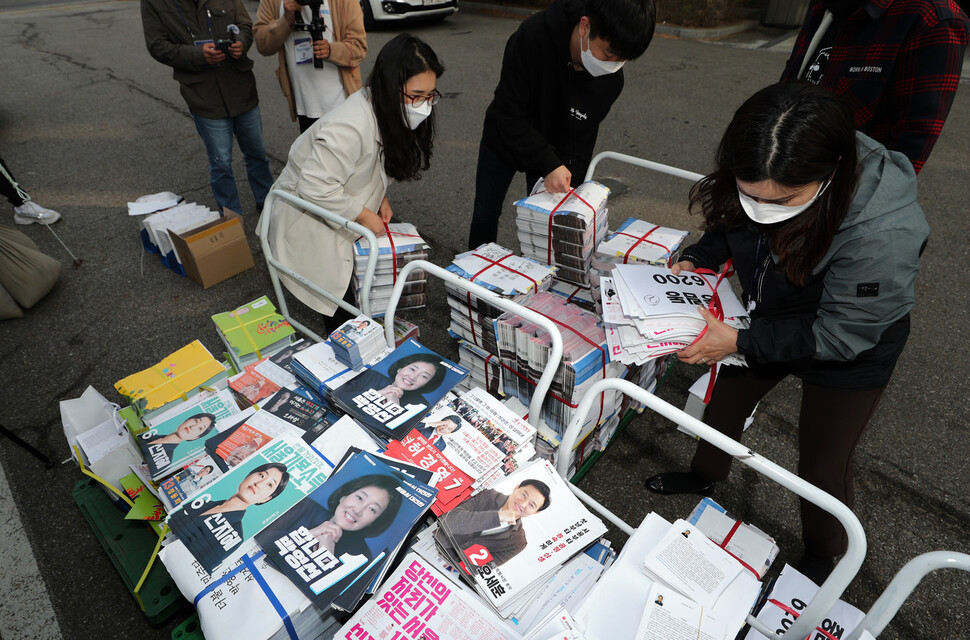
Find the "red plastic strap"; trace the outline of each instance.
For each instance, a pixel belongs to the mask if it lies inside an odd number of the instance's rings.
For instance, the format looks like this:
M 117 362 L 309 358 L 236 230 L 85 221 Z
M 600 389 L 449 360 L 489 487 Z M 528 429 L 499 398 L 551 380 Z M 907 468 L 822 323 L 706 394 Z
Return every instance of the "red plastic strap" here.
M 768 602 L 773 604 L 792 616 L 796 619 L 801 615 L 790 607 L 774 599 L 769 599 Z M 835 636 L 824 630 L 816 626 L 816 630 L 831 640 L 838 640 Z M 812 636 L 810 635 L 804 639 L 807 640 Z
M 471 296 L 470 292 L 466 291 L 467 301 L 467 307 L 468 315 L 472 334 L 473 342 L 478 346 L 483 346 L 478 343 L 478 341 L 475 330 L 475 322 L 472 313 L 472 309 Z
M 390 244 L 392 259 L 392 283 L 396 285 L 397 268 L 396 251 L 391 232 L 386 221 L 381 218 L 382 223 L 387 234 Z
M 739 562 L 742 566 L 750 571 L 760 580 L 761 578 L 757 571 L 734 554 L 726 549 L 727 546 L 735 533 L 739 528 L 741 524 L 741 520 L 736 520 L 732 528 L 719 546 Z
M 660 247 L 669 253 L 670 249 L 662 244 L 645 239 L 661 226 L 657 225 L 645 234 L 639 237 L 620 231 L 616 232 L 616 235 L 624 235 L 633 238 L 637 238 L 637 240 L 626 252 L 623 257 L 623 264 L 627 264 L 629 255 L 640 243 L 645 242 Z
M 496 261 L 476 253 L 473 253 L 472 255 L 491 264 L 489 264 L 471 277 L 471 281 L 473 281 L 480 275 L 489 269 L 495 266 L 499 266 L 509 271 L 525 278 L 532 282 L 534 286 L 538 289 L 538 282 L 525 274 L 515 269 L 501 263 L 506 259 L 515 255 L 511 253 L 506 255 Z
M 533 387 L 537 386 L 537 382 L 521 374 L 517 371 L 500 360 L 499 362 L 500 366 L 525 381 Z M 578 407 L 578 404 L 573 404 L 558 396 L 549 390 L 546 394 L 567 406 L 574 409 Z M 602 402 L 602 395 L 601 400 Z
M 696 269 L 694 273 L 717 276 L 715 283 L 712 288 L 713 293 L 708 308 L 718 320 L 724 320 L 724 313 L 721 306 L 717 290 L 724 278 L 733 275 L 733 259 L 728 259 L 720 273 L 716 273 L 709 269 Z M 710 376 L 704 399 L 704 405 L 709 404 L 715 383 L 716 379 L 717 362 L 711 364 Z M 691 346 L 701 339 L 706 333 L 708 328 L 706 325 L 698 335 L 687 347 Z M 709 287 L 712 285 L 705 280 Z
M 595 246 L 595 231 L 597 210 L 580 196 L 575 194 L 576 188 L 571 188 L 554 208 L 550 211 L 549 218 L 547 236 L 548 234 L 547 264 L 552 265 L 552 235 L 553 217 L 556 211 L 572 196 L 590 208 L 594 215 L 594 248 Z
M 566 302 L 569 303 L 577 293 L 579 293 L 582 289 L 581 287 L 577 287 L 575 291 L 566 298 Z

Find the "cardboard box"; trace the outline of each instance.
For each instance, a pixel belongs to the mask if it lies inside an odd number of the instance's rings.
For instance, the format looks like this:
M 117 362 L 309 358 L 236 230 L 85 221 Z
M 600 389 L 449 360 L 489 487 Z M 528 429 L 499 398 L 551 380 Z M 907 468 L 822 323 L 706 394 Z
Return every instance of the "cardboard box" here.
M 228 209 L 224 209 L 220 219 L 181 234 L 170 234 L 187 276 L 205 288 L 214 285 L 255 266 L 251 251 L 244 230 L 243 221 L 240 215 Z

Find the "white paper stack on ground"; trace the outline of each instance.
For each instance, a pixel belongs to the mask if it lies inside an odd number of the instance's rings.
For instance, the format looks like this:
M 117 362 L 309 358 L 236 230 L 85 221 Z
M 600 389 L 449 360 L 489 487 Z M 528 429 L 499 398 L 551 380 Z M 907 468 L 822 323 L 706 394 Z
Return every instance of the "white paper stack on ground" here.
M 440 518 L 436 541 L 453 564 L 462 568 L 462 575 L 503 618 L 517 617 L 529 608 L 550 577 L 578 553 L 598 540 L 606 530 L 605 525 L 578 500 L 548 462 L 540 460 L 522 468 L 493 486 L 473 496 Z M 503 521 L 499 514 L 511 510 L 513 522 Z
M 386 307 L 400 271 L 406 264 L 415 260 L 427 260 L 429 255 L 429 246 L 420 235 L 412 223 L 391 223 L 387 225 L 389 232 L 378 238 L 378 258 L 369 298 L 372 312 L 375 317 L 382 316 Z M 426 274 L 420 269 L 410 273 L 397 308 L 404 309 L 424 307 L 426 302 L 425 286 L 426 282 Z M 358 308 L 361 301 L 361 288 L 371 249 L 368 242 L 361 238 L 354 244 L 355 258 L 355 269 L 353 281 Z
M 788 629 L 799 612 L 808 604 L 820 588 L 792 567 L 785 565 L 770 591 L 765 602 L 755 617 L 773 629 Z M 862 620 L 865 614 L 855 607 L 840 600 L 832 607 L 811 638 L 845 638 Z M 765 636 L 753 629 L 749 629 L 743 640 L 768 640 Z
M 656 225 L 632 217 L 625 220 L 619 228 L 611 232 L 597 247 L 592 262 L 590 275 L 593 296 L 598 312 L 602 312 L 600 301 L 600 281 L 603 276 L 609 277 L 616 265 L 632 263 L 637 264 L 647 264 L 660 267 L 668 267 L 673 263 L 688 232 Z
M 352 368 L 359 369 L 366 362 L 371 360 L 386 348 L 386 342 L 384 336 L 384 327 L 373 319 L 365 315 L 361 315 L 347 321 L 330 334 L 329 340 L 336 356 L 343 364 Z
M 737 329 L 747 327 L 748 316 L 726 278 L 717 284 L 717 276 L 685 272 L 675 276 L 666 268 L 647 265 L 620 264 L 613 270 L 610 278 L 603 278 L 601 292 L 603 320 L 610 351 L 610 357 L 618 361 L 631 364 L 640 364 L 654 358 L 678 351 L 690 345 L 707 326 L 697 307 L 710 305 L 716 285 L 719 305 L 724 315 L 724 322 Z M 724 358 L 723 363 L 744 365 L 743 358 L 737 354 Z
M 543 263 L 559 267 L 556 278 L 588 289 L 591 285 L 589 274 L 593 254 L 600 241 L 606 236 L 608 225 L 607 199 L 610 190 L 603 185 L 590 180 L 565 194 L 554 194 L 546 191 L 541 179 L 529 197 L 516 202 L 516 222 L 522 255 L 533 258 Z
M 704 497 L 688 517 L 688 522 L 695 526 L 717 545 L 726 551 L 761 580 L 779 553 L 779 549 L 773 538 L 753 525 L 741 522 L 709 497 Z
M 194 203 L 185 203 L 148 215 L 141 219 L 142 228 L 146 230 L 151 243 L 155 245 L 163 256 L 174 255 L 180 265 L 182 261 L 175 250 L 169 235 L 171 233 L 183 233 L 218 219 L 221 215 L 218 211 L 214 211 L 205 206 Z

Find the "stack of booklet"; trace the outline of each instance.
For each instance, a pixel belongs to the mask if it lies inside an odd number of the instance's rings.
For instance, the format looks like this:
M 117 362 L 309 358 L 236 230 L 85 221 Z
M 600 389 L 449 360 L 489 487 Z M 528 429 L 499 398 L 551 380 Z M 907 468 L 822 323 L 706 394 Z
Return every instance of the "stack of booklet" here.
M 381 352 L 365 362 L 357 369 L 351 368 L 337 358 L 332 342 L 328 341 L 314 344 L 294 356 L 290 362 L 290 367 L 302 383 L 314 394 L 315 398 L 323 402 L 327 402 L 330 391 L 338 387 L 347 380 L 355 376 L 366 368 L 375 364 L 392 351 L 385 347 Z
M 142 243 L 147 250 L 159 254 L 164 264 L 181 275 L 185 275 L 181 265 L 181 258 L 173 244 L 170 234 L 178 234 L 187 232 L 218 219 L 221 214 L 205 206 L 194 203 L 180 203 L 182 199 L 170 193 L 173 198 L 156 200 L 152 202 L 143 202 L 129 203 L 129 215 L 140 215 L 147 210 L 151 212 L 140 219 L 140 227 Z
M 547 264 L 558 266 L 555 278 L 588 289 L 591 285 L 589 274 L 593 254 L 600 241 L 606 236 L 608 225 L 607 199 L 610 189 L 594 181 L 587 182 L 565 194 L 555 194 L 547 192 L 541 179 L 529 197 L 516 202 L 516 222 L 523 255 Z
M 559 366 L 543 408 L 543 420 L 552 433 L 539 432 L 545 438 L 560 436 L 567 426 L 580 399 L 591 385 L 604 378 L 623 377 L 626 370 L 625 365 L 611 360 L 607 350 L 606 336 L 597 316 L 548 293 L 538 293 L 525 302 L 525 306 L 552 320 L 559 330 L 563 340 L 563 362 Z M 517 397 L 523 404 L 528 405 L 535 386 L 548 360 L 551 343 L 548 333 L 536 325 L 510 313 L 505 313 L 497 320 L 499 347 L 503 368 L 513 372 L 503 377 L 505 394 Z M 606 394 L 590 417 L 591 424 L 584 435 L 616 411 L 618 393 Z
M 450 272 L 494 292 L 501 297 L 520 303 L 535 293 L 548 290 L 552 283 L 556 268 L 542 264 L 532 259 L 514 255 L 512 251 L 494 243 L 479 246 L 476 250 L 458 254 L 447 268 Z M 467 291 L 446 283 L 451 317 L 449 332 L 455 337 L 470 342 L 492 354 L 498 354 L 494 330 L 494 320 L 504 312 L 490 303 Z
M 749 316 L 726 280 L 715 275 L 686 272 L 674 276 L 668 268 L 636 264 L 619 264 L 613 270 L 610 278 L 602 278 L 603 319 L 611 358 L 620 362 L 638 364 L 688 347 L 708 325 L 697 309 L 701 305 L 712 309 L 730 326 L 739 329 L 747 326 Z M 743 358 L 735 354 L 721 361 L 728 364 L 743 364 Z
M 360 315 L 343 324 L 330 334 L 329 341 L 338 360 L 344 364 L 354 369 L 360 369 L 365 363 L 372 360 L 386 349 L 383 326 L 373 319 L 365 315 Z
M 237 371 L 242 371 L 246 366 L 264 358 L 282 349 L 291 343 L 295 332 L 288 322 L 277 312 L 276 308 L 267 296 L 263 296 L 232 311 L 213 315 L 212 319 L 225 346 L 229 357 Z
M 537 460 L 469 498 L 441 517 L 435 539 L 442 553 L 460 573 L 461 577 L 504 619 L 517 618 L 531 609 L 537 596 L 562 566 L 600 538 L 606 530 L 605 525 L 578 500 L 547 461 Z
M 201 387 L 211 388 L 219 386 L 225 387 L 228 374 L 226 367 L 214 359 L 210 352 L 196 339 L 188 345 L 170 354 L 160 362 L 144 370 L 126 377 L 114 384 L 115 389 L 128 401 L 139 416 L 146 419 L 169 408 L 198 393 Z
M 468 374 L 467 370 L 412 340 L 408 340 L 372 366 L 348 379 L 329 392 L 328 402 L 335 412 L 351 416 L 378 438 L 384 441 L 399 440 L 408 434 L 437 402 Z
M 673 263 L 688 232 L 659 226 L 632 217 L 625 220 L 618 229 L 611 232 L 597 247 L 592 261 L 591 278 L 593 298 L 596 303 L 597 310 L 601 313 L 600 295 L 600 282 L 602 277 L 609 277 L 616 265 L 632 263 L 639 264 L 647 264 L 660 267 L 668 267 Z
M 439 404 L 409 433 L 400 441 L 391 441 L 387 447 L 387 455 L 434 470 L 438 473 L 438 496 L 431 508 L 438 516 L 448 511 L 470 496 L 513 472 L 535 456 L 535 429 L 485 391 L 477 388 L 464 393 L 448 402 Z
M 377 264 L 369 298 L 372 311 L 375 317 L 383 315 L 400 271 L 406 264 L 415 260 L 428 260 L 429 246 L 420 235 L 414 225 L 409 223 L 392 223 L 387 225 L 387 233 L 377 238 L 379 246 Z M 423 308 L 426 303 L 426 274 L 420 269 L 411 273 L 405 285 L 397 309 Z M 361 290 L 366 267 L 371 251 L 369 243 L 360 237 L 354 245 L 355 257 L 355 269 L 353 281 L 358 308 L 361 302 Z

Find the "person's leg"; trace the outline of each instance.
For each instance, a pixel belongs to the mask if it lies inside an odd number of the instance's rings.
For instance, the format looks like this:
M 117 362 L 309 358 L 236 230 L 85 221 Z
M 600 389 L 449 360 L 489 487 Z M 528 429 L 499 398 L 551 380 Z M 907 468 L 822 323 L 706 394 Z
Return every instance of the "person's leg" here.
M 705 423 L 734 440 L 741 440 L 744 424 L 762 398 L 785 377 L 784 375 L 756 376 L 748 367 L 719 367 L 719 373 L 705 415 Z M 728 476 L 733 458 L 722 450 L 701 439 L 691 463 L 691 469 L 694 474 L 709 481 L 724 481 Z
M 804 382 L 800 414 L 798 475 L 804 479 L 835 497 L 851 508 L 854 503 L 854 476 L 852 463 L 856 446 L 885 389 L 854 391 L 828 389 Z M 801 500 L 803 539 L 807 553 L 817 556 L 831 558 L 845 553 L 848 541 L 844 528 L 834 516 L 805 500 Z
M 313 118 L 301 115 L 298 115 L 298 122 L 301 134 L 305 132 L 318 118 Z
M 198 132 L 204 143 L 209 161 L 210 183 L 218 208 L 228 208 L 238 213 L 242 213 L 238 192 L 232 170 L 232 144 L 233 122 L 231 118 L 219 119 L 204 118 L 193 114 L 194 121 Z
M 323 321 L 328 333 L 332 333 L 334 331 L 345 322 L 355 317 L 355 316 L 341 307 L 337 307 L 333 316 L 323 316 Z M 355 292 L 352 279 L 343 297 L 344 301 L 352 305 L 356 306 Z
M 0 156 L 0 166 L 2 166 L 2 171 L 0 171 L 0 192 L 14 207 L 18 207 L 22 205 L 29 199 L 26 193 L 21 190 L 11 171 Z
M 235 117 L 233 121 L 235 134 L 241 150 L 244 154 L 247 177 L 255 199 L 257 210 L 261 211 L 266 197 L 273 183 L 273 179 L 268 162 L 263 140 L 261 118 L 258 106 L 248 112 Z
M 497 237 L 499 219 L 507 191 L 516 172 L 515 169 L 505 164 L 498 156 L 488 149 L 482 140 L 480 144 L 476 175 L 476 187 L 473 214 L 469 234 L 468 249 L 473 250 L 482 244 L 494 242 Z

